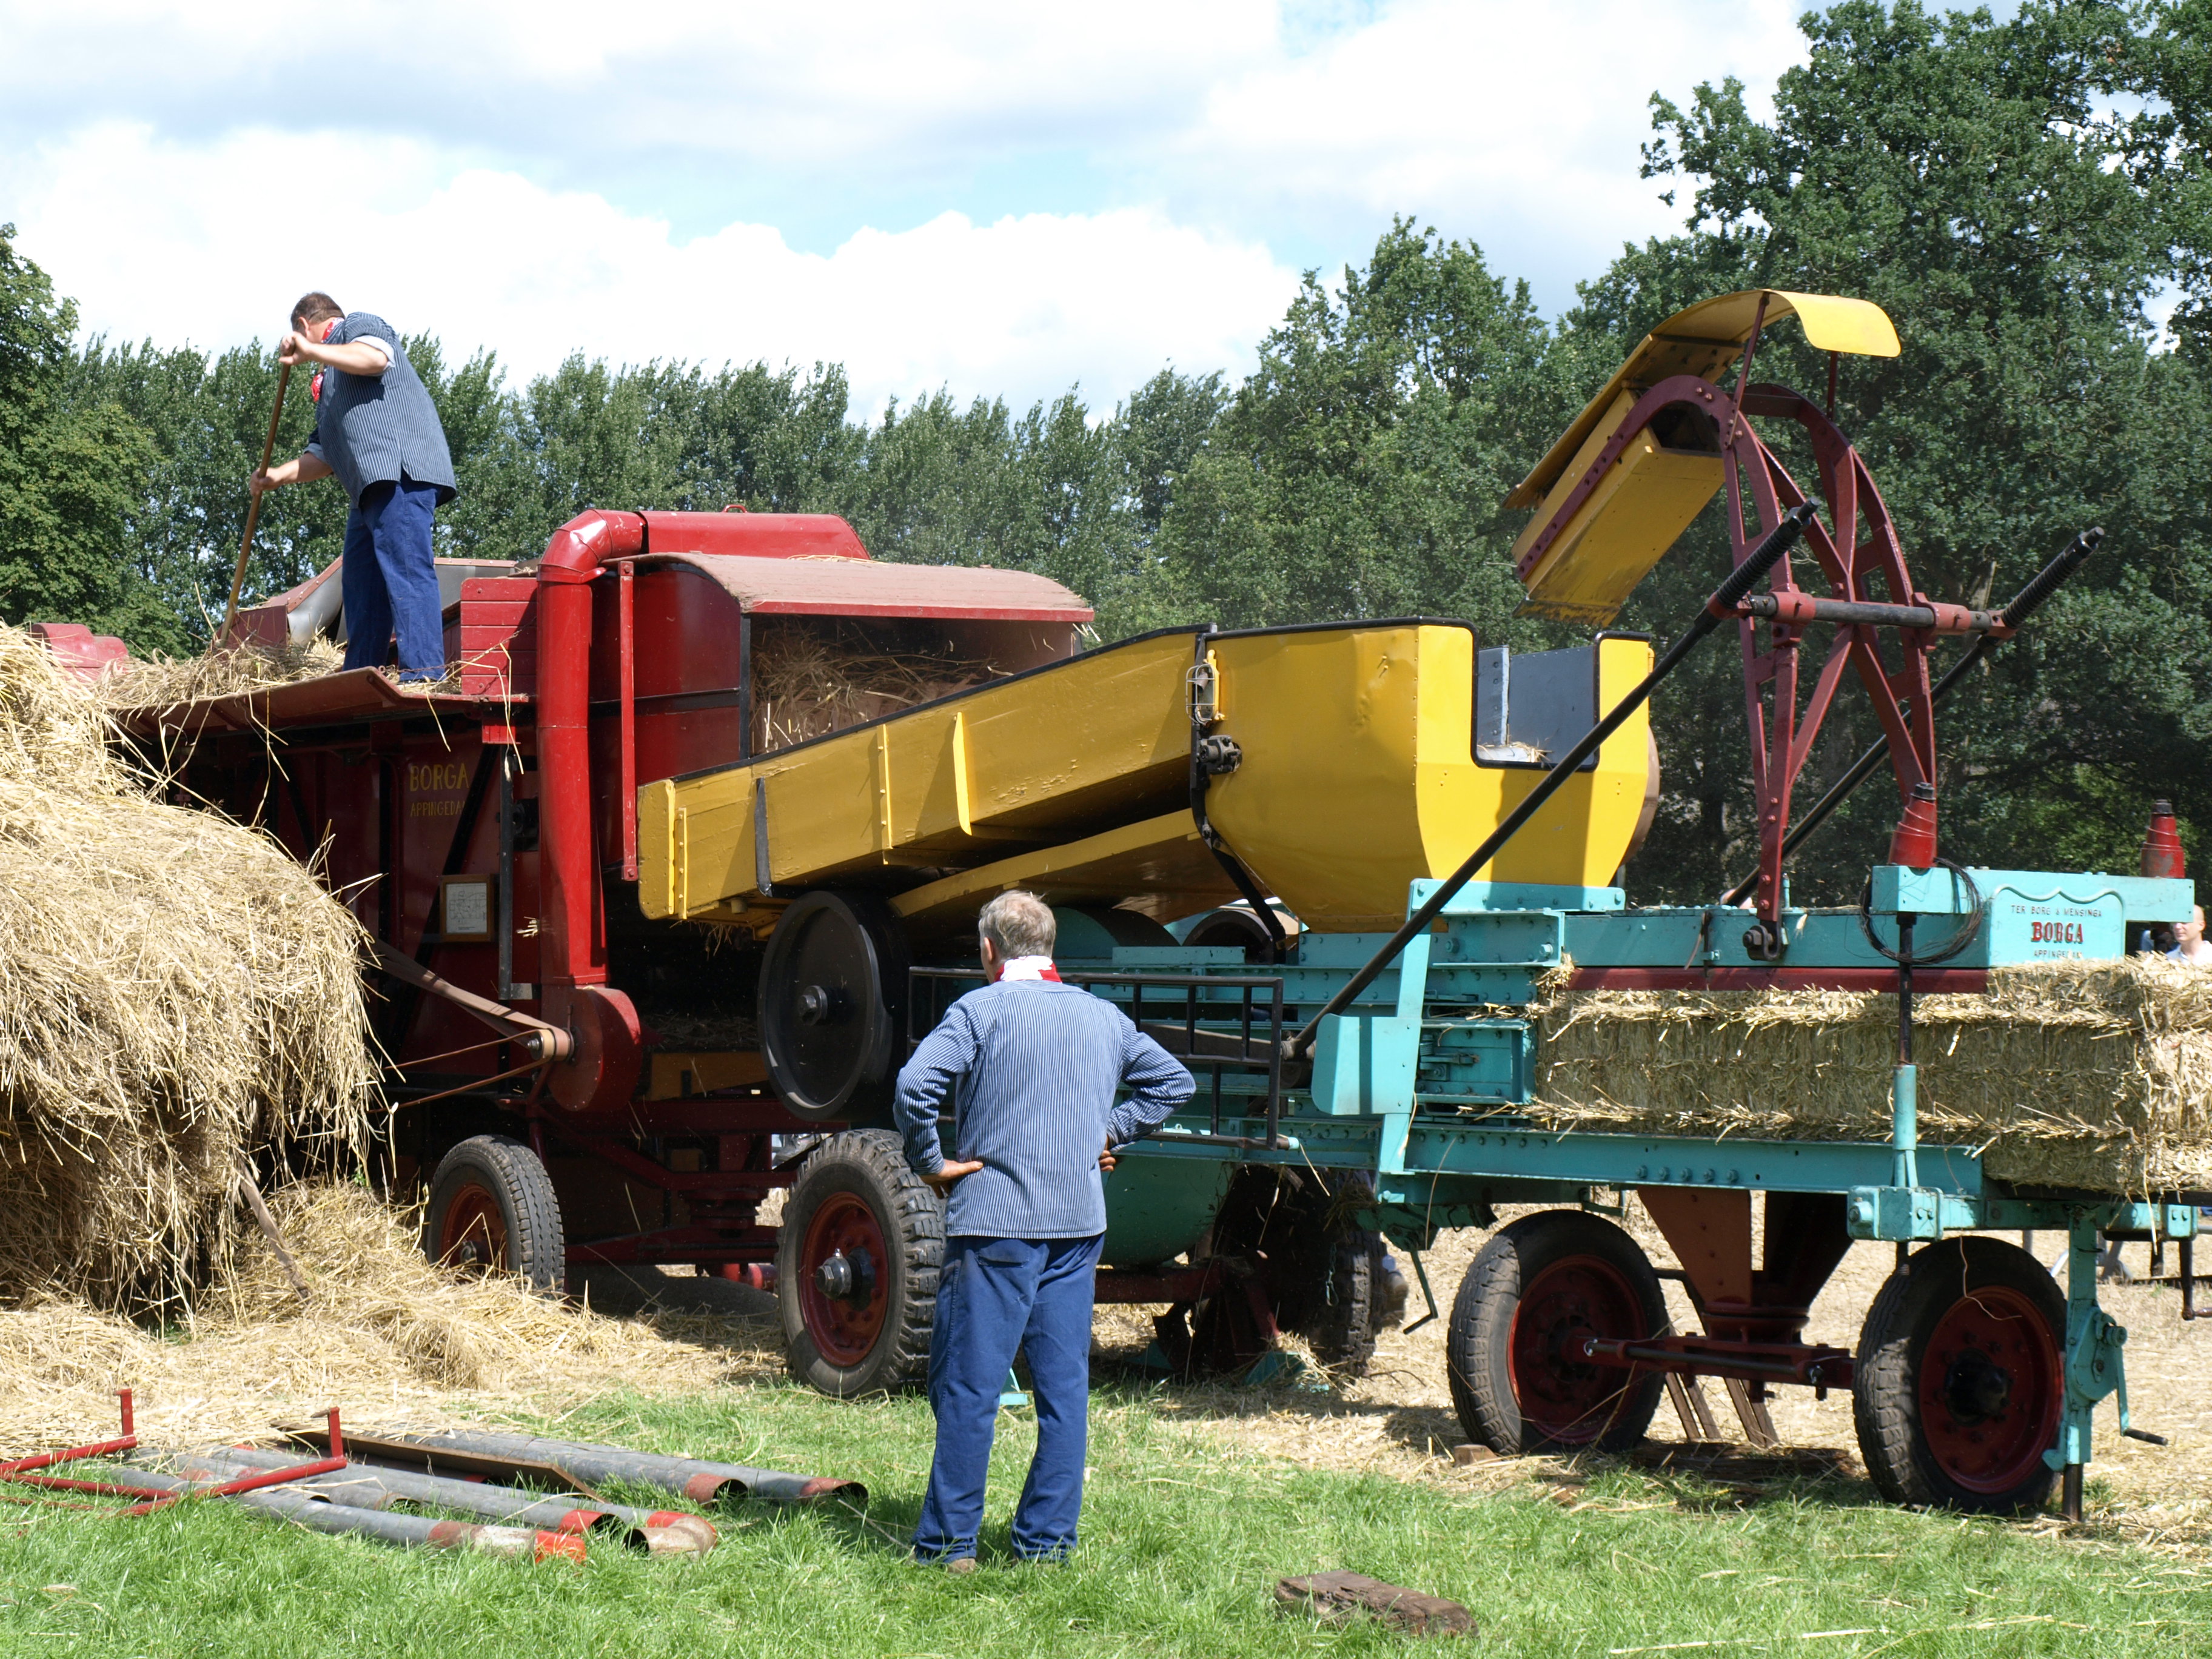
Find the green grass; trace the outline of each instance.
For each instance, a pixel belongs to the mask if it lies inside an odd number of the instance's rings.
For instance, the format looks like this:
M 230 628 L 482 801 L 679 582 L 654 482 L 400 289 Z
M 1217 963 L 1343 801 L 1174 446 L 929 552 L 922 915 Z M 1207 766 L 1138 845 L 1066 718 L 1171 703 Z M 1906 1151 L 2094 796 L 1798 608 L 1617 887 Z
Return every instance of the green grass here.
M 1387 1480 L 1311 1472 L 1196 1445 L 1138 1398 L 1098 1397 L 1081 1553 L 1066 1566 L 1029 1569 L 1006 1562 L 1006 1525 L 1031 1437 L 1026 1421 L 1004 1417 L 981 1572 L 963 1580 L 908 1564 L 900 1545 L 917 1511 L 931 1444 L 927 1407 L 916 1400 L 842 1406 L 794 1389 L 749 1387 L 675 1401 L 615 1401 L 564 1419 L 554 1432 L 863 1479 L 874 1494 L 866 1516 L 757 1510 L 726 1519 L 722 1547 L 699 1561 L 598 1554 L 584 1567 L 406 1551 L 300 1533 L 216 1504 L 130 1521 L 43 1510 L 0 1511 L 0 1654 L 131 1656 L 504 1656 L 888 1655 L 1246 1655 L 1400 1652 L 1411 1639 L 1371 1625 L 1331 1628 L 1278 1613 L 1268 1593 L 1276 1577 L 1341 1566 L 1465 1601 L 1482 1629 L 1465 1654 L 1573 1655 L 1706 1640 L 1728 1653 L 2168 1656 L 2212 1644 L 2212 1581 L 2151 1552 L 2032 1538 L 2013 1525 L 1885 1509 L 1850 1482 L 1814 1483 L 1748 1510 L 1635 1473 L 1601 1474 L 1572 1499 L 1450 1492 Z M 1805 1637 L 1873 1626 L 1881 1635 Z

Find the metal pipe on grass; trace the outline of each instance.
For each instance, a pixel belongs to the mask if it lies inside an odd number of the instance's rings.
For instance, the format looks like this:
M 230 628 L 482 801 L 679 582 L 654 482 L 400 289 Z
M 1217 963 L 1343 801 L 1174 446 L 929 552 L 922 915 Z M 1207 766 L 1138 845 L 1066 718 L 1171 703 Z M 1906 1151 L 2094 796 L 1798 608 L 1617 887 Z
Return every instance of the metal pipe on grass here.
M 865 1501 L 866 1487 L 855 1482 L 635 1451 L 625 1448 L 476 1431 L 456 1431 L 395 1437 L 380 1443 L 380 1453 L 399 1445 L 432 1455 L 442 1450 L 552 1466 L 580 1480 L 593 1482 L 627 1481 L 677 1493 L 702 1504 L 726 1503 L 747 1497 L 771 1502 L 794 1503 L 835 1496 Z
M 655 1510 L 594 1502 L 581 1505 L 569 1498 L 512 1487 L 356 1462 L 346 1468 L 298 1483 L 306 1489 L 358 1507 L 381 1510 L 400 1502 L 428 1504 L 498 1522 L 579 1534 L 597 1531 L 611 1534 L 627 1546 L 659 1553 L 703 1553 L 713 1547 L 719 1536 L 705 1517 L 681 1511 Z M 231 1448 L 188 1459 L 179 1466 L 188 1472 L 280 1468 L 290 1462 L 290 1454 L 258 1448 Z

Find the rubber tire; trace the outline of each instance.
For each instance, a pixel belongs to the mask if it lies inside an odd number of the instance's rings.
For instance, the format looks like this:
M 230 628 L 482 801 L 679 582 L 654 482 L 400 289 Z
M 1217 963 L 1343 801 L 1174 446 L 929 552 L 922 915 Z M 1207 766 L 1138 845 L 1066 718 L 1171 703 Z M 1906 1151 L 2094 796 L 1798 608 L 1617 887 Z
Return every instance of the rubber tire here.
M 1650 1335 L 1665 1332 L 1669 1321 L 1662 1286 L 1641 1247 L 1627 1233 L 1605 1218 L 1580 1211 L 1549 1211 L 1521 1218 L 1496 1232 L 1470 1265 L 1454 1303 L 1446 1344 L 1448 1378 L 1454 1408 L 1469 1437 L 1506 1456 L 1560 1449 L 1617 1453 L 1643 1442 L 1664 1389 L 1663 1376 L 1653 1371 L 1633 1376 L 1602 1435 L 1570 1446 L 1554 1441 L 1524 1421 L 1512 1387 L 1510 1344 L 1523 1287 L 1563 1258 L 1597 1256 L 1620 1273 L 1643 1306 L 1645 1331 L 1620 1334 Z
M 809 1155 L 787 1201 L 778 1237 L 776 1291 L 791 1372 L 822 1394 L 842 1399 L 902 1391 L 925 1379 L 945 1242 L 944 1200 L 908 1164 L 901 1135 L 887 1129 L 850 1130 L 831 1138 Z M 889 1308 L 876 1345 L 858 1366 L 842 1367 L 822 1354 L 806 1329 L 799 1290 L 801 1251 L 808 1227 L 825 1199 L 836 1193 L 850 1193 L 867 1204 L 886 1242 Z
M 2063 1395 L 2067 1304 L 2050 1271 L 2025 1249 L 2001 1240 L 1967 1236 L 1933 1243 L 1915 1253 L 1884 1282 L 1863 1322 L 1856 1355 L 1853 1390 L 1854 1420 L 1863 1462 L 1877 1491 L 1889 1502 L 1990 1514 L 2009 1514 L 2037 1510 L 2047 1503 L 2057 1474 L 2039 1461 L 2031 1477 L 2005 1494 L 1976 1493 L 1954 1484 L 1932 1461 L 1921 1432 L 1917 1383 L 1923 1346 L 1945 1312 L 1974 1291 L 2002 1285 L 2039 1304 L 2059 1354 L 2058 1384 Z
M 431 1261 L 442 1261 L 451 1242 L 438 1235 L 452 1199 L 465 1185 L 476 1184 L 489 1193 L 497 1205 L 507 1237 L 509 1260 L 502 1266 L 538 1290 L 559 1294 L 566 1287 L 567 1272 L 564 1231 L 558 1196 L 544 1164 L 528 1146 L 508 1136 L 485 1134 L 461 1140 L 440 1160 L 431 1182 L 425 1217 L 424 1253 Z
M 1371 1202 L 1371 1190 L 1358 1176 L 1334 1178 L 1325 1186 L 1309 1170 L 1293 1185 L 1279 1171 L 1261 1165 L 1241 1167 L 1213 1224 L 1212 1249 L 1218 1255 L 1265 1259 L 1270 1310 L 1279 1328 L 1304 1338 L 1321 1363 L 1338 1376 L 1354 1379 L 1366 1375 L 1374 1352 L 1382 1242 L 1379 1233 L 1348 1225 L 1343 1213 Z M 1213 1346 L 1198 1324 L 1212 1315 L 1202 1309 L 1193 1326 L 1200 1352 Z
M 1376 1340 L 1382 1277 L 1381 1264 L 1384 1247 L 1379 1232 L 1347 1228 L 1334 1237 L 1326 1279 L 1326 1293 L 1309 1312 L 1303 1333 L 1316 1358 L 1335 1375 L 1355 1378 L 1365 1376 L 1371 1364 Z

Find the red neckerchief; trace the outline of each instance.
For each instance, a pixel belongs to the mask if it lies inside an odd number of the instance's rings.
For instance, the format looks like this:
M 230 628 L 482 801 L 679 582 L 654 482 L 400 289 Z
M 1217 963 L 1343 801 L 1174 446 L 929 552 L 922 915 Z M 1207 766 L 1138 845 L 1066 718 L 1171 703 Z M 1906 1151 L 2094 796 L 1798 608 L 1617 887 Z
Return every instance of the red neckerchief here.
M 310 380 L 311 400 L 319 404 L 324 380 L 324 370 L 319 367 Z M 331 319 L 324 323 L 321 334 L 317 337 L 318 344 L 326 341 L 329 333 L 340 319 Z
M 1052 982 L 1063 982 L 1054 963 L 1048 960 L 1037 976 L 1041 980 Z M 999 982 L 1008 963 L 1001 962 L 992 966 L 989 970 L 987 982 L 994 983 Z

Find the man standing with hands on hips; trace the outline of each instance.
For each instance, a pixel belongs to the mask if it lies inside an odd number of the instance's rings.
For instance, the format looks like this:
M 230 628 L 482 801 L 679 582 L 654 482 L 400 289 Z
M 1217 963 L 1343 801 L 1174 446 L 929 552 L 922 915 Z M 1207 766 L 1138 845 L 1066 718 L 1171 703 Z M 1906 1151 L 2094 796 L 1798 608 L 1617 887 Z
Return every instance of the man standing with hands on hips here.
M 389 324 L 370 313 L 345 313 L 328 295 L 313 291 L 297 301 L 277 353 L 281 364 L 318 364 L 312 385 L 318 418 L 305 452 L 293 460 L 252 475 L 248 485 L 257 495 L 270 489 L 336 476 L 352 504 L 345 534 L 341 579 L 347 636 L 344 668 L 382 667 L 396 633 L 401 681 L 437 680 L 445 670 L 442 610 L 432 546 L 433 513 L 458 493 L 449 451 L 434 405 Z
M 981 954 L 988 984 L 957 1000 L 899 1074 L 895 1109 L 911 1167 L 947 1195 L 945 1250 L 932 1339 L 928 1389 L 938 1433 L 928 1489 L 913 1544 L 917 1559 L 973 1571 L 999 1399 L 1018 1349 L 1026 1353 L 1036 1401 L 1038 1444 L 1012 1524 L 1012 1549 L 1024 1561 L 1059 1559 L 1075 1546 L 1085 1468 L 1094 1283 L 1106 1221 L 1102 1174 L 1113 1166 L 1112 1148 L 1148 1134 L 1195 1092 L 1192 1074 L 1110 1003 L 1059 981 L 1051 959 L 1057 929 L 1052 910 L 1032 894 L 1010 890 L 990 902 L 978 918 Z M 955 1116 L 951 1158 L 939 1140 L 939 1114 L 949 1103 Z

